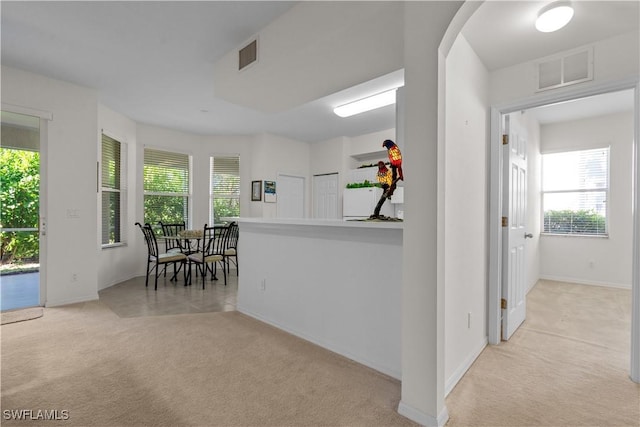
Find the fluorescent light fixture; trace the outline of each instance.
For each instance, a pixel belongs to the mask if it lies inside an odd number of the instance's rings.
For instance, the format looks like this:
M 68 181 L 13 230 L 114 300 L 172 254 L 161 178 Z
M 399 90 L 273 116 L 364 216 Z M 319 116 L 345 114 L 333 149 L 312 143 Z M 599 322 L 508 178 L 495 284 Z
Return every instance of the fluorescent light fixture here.
M 396 89 L 394 89 L 387 91 L 365 98 L 353 102 L 334 108 L 334 113 L 341 117 L 347 117 L 389 105 L 396 103 Z
M 542 8 L 539 12 L 535 24 L 536 29 L 541 32 L 552 32 L 558 30 L 568 24 L 574 15 L 574 11 L 569 1 L 556 1 L 558 2 L 553 2 Z

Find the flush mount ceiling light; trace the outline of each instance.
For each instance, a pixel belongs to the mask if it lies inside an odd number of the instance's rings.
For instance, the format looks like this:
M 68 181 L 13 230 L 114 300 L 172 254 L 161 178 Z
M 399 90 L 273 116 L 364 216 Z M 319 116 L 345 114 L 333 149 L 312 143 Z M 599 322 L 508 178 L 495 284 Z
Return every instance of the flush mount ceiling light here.
M 396 89 L 394 89 L 387 91 L 365 98 L 353 102 L 334 108 L 334 113 L 341 117 L 347 117 L 389 105 L 396 103 Z
M 568 24 L 572 18 L 574 13 L 574 11 L 570 1 L 558 1 L 549 4 L 541 9 L 538 14 L 535 24 L 536 29 L 541 32 L 552 32 L 558 30 Z

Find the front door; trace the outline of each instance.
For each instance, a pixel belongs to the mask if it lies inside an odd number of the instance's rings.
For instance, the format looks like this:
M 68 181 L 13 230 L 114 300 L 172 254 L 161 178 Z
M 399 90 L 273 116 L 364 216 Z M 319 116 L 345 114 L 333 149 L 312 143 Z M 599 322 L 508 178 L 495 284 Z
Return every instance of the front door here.
M 503 185 L 503 239 L 502 304 L 502 339 L 507 341 L 526 318 L 526 250 L 525 240 L 527 236 L 526 231 L 527 169 L 527 138 L 523 127 L 518 124 L 515 114 L 504 116 L 504 135 L 508 135 L 508 140 L 503 140 Z

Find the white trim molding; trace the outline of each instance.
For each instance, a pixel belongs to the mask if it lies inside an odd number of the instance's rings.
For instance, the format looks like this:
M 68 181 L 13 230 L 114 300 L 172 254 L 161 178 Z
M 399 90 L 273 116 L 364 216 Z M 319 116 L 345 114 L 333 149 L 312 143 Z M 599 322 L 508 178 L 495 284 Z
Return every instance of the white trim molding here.
M 53 115 L 51 112 L 25 107 L 15 105 L 6 103 L 1 103 L 1 110 L 10 112 L 15 113 L 36 117 L 50 121 L 54 120 L 53 119 Z
M 632 285 L 632 310 L 631 333 L 630 377 L 633 382 L 640 383 L 640 149 L 640 82 L 637 78 L 635 86 L 634 108 L 635 110 L 634 119 L 633 170 L 633 196 L 632 200 L 633 214 Z
M 400 400 L 397 411 L 401 415 L 410 419 L 424 426 L 433 427 L 441 427 L 445 425 L 449 418 L 449 417 L 446 405 L 440 413 L 437 418 L 424 413 L 407 404 Z
M 455 387 L 472 365 L 486 347 L 488 344 L 488 339 L 486 336 L 481 342 L 475 349 L 464 361 L 452 375 L 450 376 L 445 385 L 445 397 L 449 395 L 449 394 Z

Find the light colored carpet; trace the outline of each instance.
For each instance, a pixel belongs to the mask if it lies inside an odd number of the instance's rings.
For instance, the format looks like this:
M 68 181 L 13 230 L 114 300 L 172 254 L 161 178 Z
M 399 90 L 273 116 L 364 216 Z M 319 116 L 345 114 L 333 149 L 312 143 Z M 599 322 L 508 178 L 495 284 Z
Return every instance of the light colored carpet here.
M 35 319 L 43 316 L 44 309 L 41 307 L 32 307 L 28 308 L 7 311 L 3 311 L 0 315 L 2 325 L 12 323 Z
M 120 318 L 100 301 L 46 309 L 44 318 L 1 326 L 2 410 L 23 409 L 68 411 L 69 421 L 24 421 L 2 420 L 3 425 L 129 426 L 400 426 L 415 425 L 395 412 L 400 398 L 400 382 L 236 312 Z M 640 386 L 628 380 L 630 293 L 623 290 L 542 282 L 528 295 L 528 319 L 508 343 L 487 347 L 446 400 L 452 426 L 640 426 Z
M 629 380 L 629 361 L 631 296 L 628 290 L 545 281 L 540 281 L 528 295 L 527 319 L 510 340 L 499 345 L 487 347 L 446 399 L 450 420 L 447 426 L 640 426 L 640 385 Z
M 236 312 L 208 313 L 132 318 L 120 318 L 99 301 L 47 309 L 45 317 L 34 321 L 2 326 L 2 410 L 21 409 L 68 411 L 69 420 L 55 423 L 67 426 L 345 426 L 405 426 L 416 425 L 395 412 L 401 395 L 399 382 L 324 349 Z M 3 420 L 2 425 L 51 425 L 51 421 L 23 421 Z

